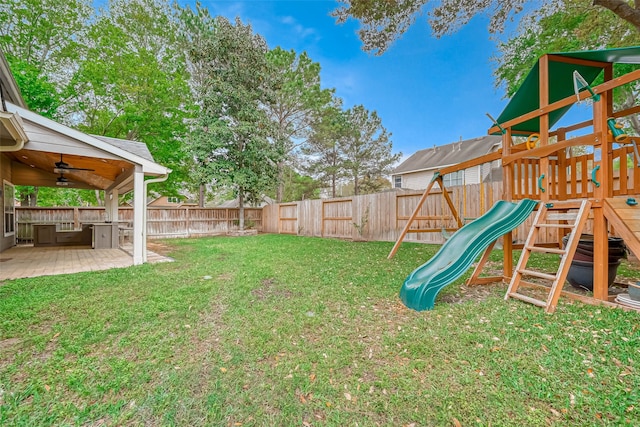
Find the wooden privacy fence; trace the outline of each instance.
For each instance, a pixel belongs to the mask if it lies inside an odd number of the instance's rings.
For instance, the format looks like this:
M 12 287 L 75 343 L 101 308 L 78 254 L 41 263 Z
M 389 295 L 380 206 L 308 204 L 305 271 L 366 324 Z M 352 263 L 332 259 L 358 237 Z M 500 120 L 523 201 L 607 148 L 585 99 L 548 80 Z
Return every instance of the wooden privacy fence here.
M 262 231 L 270 233 L 291 234 L 306 236 L 342 238 L 358 240 L 395 241 L 421 198 L 423 191 L 389 191 L 389 192 L 343 198 L 318 200 L 309 200 L 265 206 L 263 212 Z M 412 226 L 414 230 L 434 230 L 429 233 L 410 232 L 405 240 L 409 241 L 441 244 L 450 233 L 458 227 L 443 196 L 441 191 L 434 191 L 428 197 Z M 496 182 L 447 188 L 450 198 L 460 217 L 467 223 L 487 212 L 502 195 L 502 183 Z M 519 242 L 524 242 L 534 219 L 530 218 L 514 232 L 514 239 Z M 554 242 L 558 237 L 554 230 L 550 230 L 544 238 Z
M 147 207 L 147 237 L 153 238 L 197 237 L 223 234 L 238 228 L 239 208 L 211 208 L 181 207 L 175 208 Z M 33 242 L 33 224 L 57 224 L 63 230 L 79 229 L 83 223 L 98 223 L 107 220 L 104 207 L 54 207 L 50 208 L 34 207 L 16 207 L 17 237 L 18 243 Z M 260 230 L 262 226 L 262 208 L 245 208 L 245 226 Z M 133 221 L 133 207 L 119 207 L 118 221 L 126 228 L 130 227 Z

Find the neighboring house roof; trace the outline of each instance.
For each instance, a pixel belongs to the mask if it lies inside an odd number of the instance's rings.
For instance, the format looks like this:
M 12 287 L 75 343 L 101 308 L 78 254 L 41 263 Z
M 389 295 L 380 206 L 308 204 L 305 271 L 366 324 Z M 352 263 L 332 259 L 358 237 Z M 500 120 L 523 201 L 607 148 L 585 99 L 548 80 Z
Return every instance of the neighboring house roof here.
M 146 144 L 142 142 L 121 139 L 97 135 L 90 135 L 103 141 L 128 152 L 150 161 L 155 162 Z
M 440 146 L 436 146 L 418 151 L 412 155 L 396 168 L 392 175 L 396 175 L 434 169 L 456 164 L 473 159 L 492 152 L 495 146 L 501 144 L 502 138 L 499 136 L 485 136 Z

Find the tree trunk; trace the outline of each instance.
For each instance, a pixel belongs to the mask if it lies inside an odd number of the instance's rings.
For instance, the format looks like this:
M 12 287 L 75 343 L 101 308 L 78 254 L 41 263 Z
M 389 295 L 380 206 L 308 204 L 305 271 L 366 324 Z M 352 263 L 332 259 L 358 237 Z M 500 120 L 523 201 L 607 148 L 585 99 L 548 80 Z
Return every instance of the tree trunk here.
M 205 188 L 204 184 L 200 184 L 199 189 L 199 206 L 200 208 L 204 208 L 205 204 Z
M 278 174 L 277 179 L 278 180 L 276 196 L 276 203 L 281 203 L 283 199 L 284 189 L 284 162 L 278 162 L 277 166 L 278 170 Z
M 332 180 L 332 198 L 336 198 L 336 175 L 334 172 L 331 176 Z
M 103 190 L 97 190 L 96 188 L 95 193 L 95 194 L 98 206 L 104 206 L 104 201 L 102 198 L 101 191 Z
M 242 188 L 239 192 L 238 200 L 239 214 L 239 229 L 240 231 L 244 231 L 244 192 Z
M 635 8 L 630 6 L 627 0 L 593 0 L 593 5 L 600 6 L 608 9 L 622 19 L 633 25 L 640 32 L 640 0 L 635 0 Z
M 35 186 L 32 191 L 26 192 L 27 191 L 22 191 L 20 192 L 21 196 L 20 198 L 21 206 L 26 206 L 33 207 L 37 206 L 37 199 L 39 187 Z

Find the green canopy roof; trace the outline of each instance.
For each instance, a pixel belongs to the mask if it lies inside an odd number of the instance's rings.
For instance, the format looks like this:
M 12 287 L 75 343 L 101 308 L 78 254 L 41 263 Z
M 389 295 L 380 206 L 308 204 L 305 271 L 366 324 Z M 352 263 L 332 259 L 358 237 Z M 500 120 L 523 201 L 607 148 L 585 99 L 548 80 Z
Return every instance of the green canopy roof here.
M 549 61 L 549 104 L 574 94 L 573 72 L 577 70 L 590 86 L 605 67 L 598 65 L 570 64 L 572 63 L 555 61 L 550 56 Z M 496 121 L 501 124 L 535 110 L 539 108 L 539 60 L 529 73 L 520 87 Z M 592 51 L 586 51 L 555 53 L 549 55 L 608 63 L 640 64 L 640 46 Z M 539 132 L 540 124 L 539 117 L 511 127 L 514 134 L 533 132 Z M 567 107 L 553 111 L 549 115 L 549 126 L 553 126 L 572 106 Z

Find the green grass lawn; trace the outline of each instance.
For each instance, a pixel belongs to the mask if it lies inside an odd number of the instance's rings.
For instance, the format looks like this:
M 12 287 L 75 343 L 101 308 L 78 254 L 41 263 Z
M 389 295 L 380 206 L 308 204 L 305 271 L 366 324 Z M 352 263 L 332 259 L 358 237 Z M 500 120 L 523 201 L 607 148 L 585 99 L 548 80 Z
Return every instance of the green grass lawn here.
M 503 301 L 506 285 L 466 288 L 460 280 L 442 291 L 433 311 L 419 313 L 405 309 L 396 296 L 405 277 L 436 252 L 439 247 L 404 243 L 393 261 L 385 259 L 393 243 L 328 240 L 279 235 L 166 241 L 176 262 L 88 273 L 8 281 L 0 286 L 0 425 L 78 425 L 363 426 L 547 426 L 640 425 L 640 313 L 590 306 L 561 298 L 556 314 L 546 315 L 542 309 L 513 300 Z M 630 278 L 640 276 L 637 268 L 626 265 L 619 272 Z M 498 265 L 502 252 L 493 252 L 492 261 Z

